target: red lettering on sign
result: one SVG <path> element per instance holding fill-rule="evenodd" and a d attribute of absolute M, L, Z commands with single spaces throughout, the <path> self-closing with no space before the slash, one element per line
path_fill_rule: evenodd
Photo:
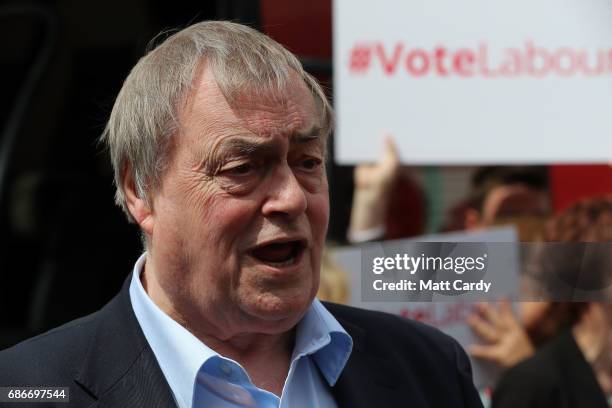
<path fill-rule="evenodd" d="M 509 47 L 490 54 L 488 43 L 479 43 L 476 48 L 462 47 L 454 50 L 440 44 L 432 50 L 417 47 L 410 48 L 400 41 L 394 43 L 392 47 L 386 47 L 383 42 L 371 43 L 358 43 L 351 48 L 347 66 L 351 73 L 363 75 L 370 71 L 372 58 L 378 59 L 383 72 L 386 76 L 393 76 L 402 73 L 401 66 L 405 69 L 404 73 L 414 77 L 423 77 L 431 74 L 441 77 L 449 77 L 470 78 L 478 76 L 488 79 L 526 77 L 541 78 L 549 76 L 556 76 L 564 78 L 580 75 L 591 77 L 612 74 L 612 49 L 603 49 L 591 50 L 562 47 L 552 49 L 537 45 L 533 40 L 527 40 L 523 47 Z M 493 54 L 497 60 L 490 58 Z"/>
<path fill-rule="evenodd" d="M 401 54 L 403 50 L 403 43 L 397 43 L 394 48 L 393 53 L 390 59 L 387 58 L 384 47 L 383 43 L 377 43 L 375 49 L 381 63 L 386 74 L 389 75 L 394 73 L 400 59 Z"/>

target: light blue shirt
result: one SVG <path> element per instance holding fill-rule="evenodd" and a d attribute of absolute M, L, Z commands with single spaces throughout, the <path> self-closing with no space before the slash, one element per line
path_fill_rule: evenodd
<path fill-rule="evenodd" d="M 179 408 L 213 407 L 218 408 L 254 407 L 263 408 L 322 408 L 337 407 L 329 388 L 335 384 L 346 364 L 352 349 L 352 339 L 336 320 L 318 300 L 314 300 L 305 315 L 296 327 L 295 343 L 289 371 L 280 398 L 274 394 L 256 387 L 240 364 L 215 352 L 204 344 L 181 325 L 164 313 L 148 296 L 139 279 L 146 257 L 145 252 L 135 264 L 130 289 L 130 298 L 136 317 L 170 387 Z"/>

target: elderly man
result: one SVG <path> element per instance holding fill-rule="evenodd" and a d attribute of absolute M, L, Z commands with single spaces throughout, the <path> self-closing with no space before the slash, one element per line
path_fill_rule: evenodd
<path fill-rule="evenodd" d="M 318 83 L 305 72 L 294 56 L 271 39 L 247 27 L 229 22 L 200 22 L 173 35 L 139 61 L 121 88 L 103 138 L 110 148 L 117 188 L 116 200 L 130 220 L 140 225 L 146 249 L 118 296 L 97 313 L 68 324 L 0 353 L 0 386 L 69 386 L 70 406 L 157 407 L 367 407 L 376 406 L 447 407 L 480 406 L 466 357 L 456 342 L 430 328 L 387 315 L 312 301 L 318 288 L 320 264 L 329 215 L 328 190 L 325 168 L 326 144 L 331 125 L 331 109 Z"/>

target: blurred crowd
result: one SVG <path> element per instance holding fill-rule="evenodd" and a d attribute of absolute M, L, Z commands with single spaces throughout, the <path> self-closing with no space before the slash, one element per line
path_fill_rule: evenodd
<path fill-rule="evenodd" d="M 502 369 L 501 379 L 489 390 L 485 390 L 485 398 L 493 408 L 537 407 L 607 407 L 612 391 L 612 305 L 605 302 L 524 301 L 514 305 L 502 298 L 497 304 L 482 303 L 475 306 L 476 311 L 466 322 L 482 341 L 468 349 L 473 358 L 489 362 Z M 603 243 L 612 241 L 612 197 L 594 197 L 577 202 L 558 214 L 553 214 L 545 166 L 487 166 L 474 170 L 468 195 L 449 212 L 442 231 L 472 231 L 500 225 L 513 225 L 520 241 L 527 242 Z M 354 244 L 415 236 L 413 224 L 405 220 L 416 215 L 408 212 L 398 213 L 393 206 L 406 187 L 415 185 L 411 168 L 403 167 L 393 140 L 389 136 L 386 140 L 381 159 L 376 163 L 356 166 L 354 173 L 354 191 L 348 241 Z M 327 255 L 322 270 L 322 279 L 319 297 L 342 303 L 349 300 L 347 278 Z M 566 252 L 563 257 L 551 250 L 541 254 L 537 261 L 546 266 L 541 273 L 550 274 L 562 269 L 576 280 L 585 269 L 580 254 Z M 599 260 L 589 264 L 587 273 L 602 283 L 611 275 L 609 262 Z M 524 290 L 531 286 L 524 282 Z"/>

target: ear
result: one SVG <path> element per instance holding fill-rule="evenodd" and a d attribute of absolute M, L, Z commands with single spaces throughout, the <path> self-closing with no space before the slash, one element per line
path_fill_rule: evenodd
<path fill-rule="evenodd" d="M 126 165 L 123 173 L 122 186 L 125 197 L 127 208 L 131 215 L 144 233 L 148 236 L 151 236 L 153 232 L 154 218 L 153 212 L 149 205 L 144 197 L 140 197 L 136 188 L 135 182 L 131 165 Z"/>
<path fill-rule="evenodd" d="M 476 210 L 472 208 L 467 208 L 464 213 L 464 229 L 469 231 L 470 230 L 478 229 L 481 225 L 480 213 Z"/>

